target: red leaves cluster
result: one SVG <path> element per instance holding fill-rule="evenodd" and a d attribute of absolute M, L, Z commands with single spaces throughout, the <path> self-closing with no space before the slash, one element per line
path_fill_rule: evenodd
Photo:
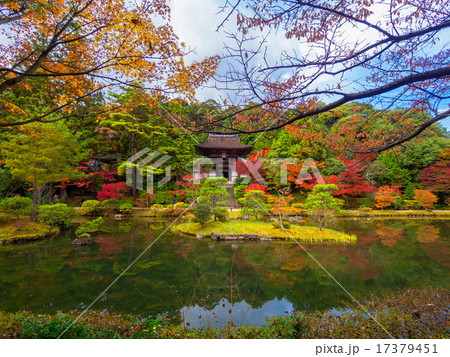
<path fill-rule="evenodd" d="M 434 192 L 441 192 L 446 194 L 450 194 L 450 161 L 440 161 L 424 169 L 420 177 L 421 182 L 425 187 Z"/>
<path fill-rule="evenodd" d="M 334 184 L 338 186 L 338 190 L 333 195 L 346 198 L 350 196 L 353 197 L 360 197 L 366 193 L 373 192 L 377 189 L 366 180 L 361 172 L 362 168 L 360 164 L 358 164 L 358 158 L 350 160 L 342 157 L 338 158 L 349 168 L 344 172 L 337 176 L 333 175 L 324 178 L 325 184 Z M 312 190 L 317 183 L 316 181 L 308 181 L 301 184 L 300 186 L 308 190 Z M 289 176 L 289 180 L 294 181 L 296 180 L 296 176 Z M 298 166 L 295 170 L 299 171 Z"/>
<path fill-rule="evenodd" d="M 346 171 L 338 176 L 336 184 L 338 185 L 338 190 L 335 195 L 338 196 L 346 197 L 350 196 L 354 197 L 358 197 L 362 196 L 362 194 L 375 191 L 377 189 L 368 183 L 361 173 L 361 166 L 357 164 L 357 160 L 348 160 L 340 158 L 348 168 Z"/>
<path fill-rule="evenodd" d="M 104 182 L 113 182 L 117 179 L 113 176 L 117 174 L 117 170 L 111 170 L 109 171 L 100 171 L 89 173 L 85 178 L 75 181 L 74 184 L 78 187 L 83 187 L 87 188 L 87 190 L 91 191 L 95 189 L 95 186 L 97 186 L 99 181 L 97 180 L 102 180 Z M 87 171 L 88 167 L 82 165 L 81 170 L 83 171 Z"/>
<path fill-rule="evenodd" d="M 251 175 L 250 171 L 245 163 L 242 159 L 238 159 L 235 164 L 237 175 L 242 176 Z M 269 152 L 269 148 L 267 148 L 260 151 L 254 153 L 247 158 L 247 159 L 251 164 L 255 164 L 260 158 L 264 158 L 267 154 Z M 260 175 L 264 178 L 267 176 L 261 165 L 258 171 Z"/>
<path fill-rule="evenodd" d="M 267 185 L 261 185 L 256 183 L 252 183 L 243 191 L 246 193 L 250 192 L 251 191 L 261 191 L 265 193 L 268 193 L 267 189 Z"/>
<path fill-rule="evenodd" d="M 119 182 L 107 184 L 102 185 L 102 191 L 98 192 L 97 197 L 99 200 L 114 199 L 122 199 L 127 197 L 130 193 L 130 189 L 125 182 L 121 181 L 123 182 Z"/>

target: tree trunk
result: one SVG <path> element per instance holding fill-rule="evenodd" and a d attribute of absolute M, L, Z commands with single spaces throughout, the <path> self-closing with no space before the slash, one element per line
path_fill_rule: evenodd
<path fill-rule="evenodd" d="M 61 187 L 60 195 L 60 199 L 63 200 L 67 198 L 67 191 L 65 186 Z"/>
<path fill-rule="evenodd" d="M 41 188 L 37 189 L 36 188 L 37 194 L 37 200 L 36 202 L 38 206 L 42 205 L 43 192 L 44 192 L 46 184 L 44 184 Z"/>
<path fill-rule="evenodd" d="M 34 222 L 35 220 L 35 213 L 36 209 L 37 197 L 36 180 L 33 186 L 33 198 L 32 209 L 30 219 L 31 222 Z"/>
<path fill-rule="evenodd" d="M 49 184 L 48 197 L 48 205 L 51 205 L 52 203 L 52 199 L 53 187 L 53 183 L 51 183 Z"/>

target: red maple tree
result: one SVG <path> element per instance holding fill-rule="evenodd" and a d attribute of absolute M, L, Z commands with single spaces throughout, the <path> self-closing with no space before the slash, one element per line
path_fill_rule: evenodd
<path fill-rule="evenodd" d="M 107 184 L 102 185 L 102 191 L 101 191 L 97 193 L 97 197 L 99 200 L 114 199 L 122 199 L 126 197 L 130 194 L 130 189 L 125 182 L 121 181 L 123 182 L 119 182 Z"/>
<path fill-rule="evenodd" d="M 370 185 L 364 177 L 361 172 L 362 169 L 360 164 L 358 163 L 358 159 L 348 160 L 341 157 L 341 159 L 348 169 L 343 173 L 339 175 L 337 180 L 338 190 L 335 194 L 337 196 L 341 196 L 345 198 L 350 196 L 355 197 L 361 197 L 364 193 L 373 192 L 377 189 L 374 186 Z"/>
<path fill-rule="evenodd" d="M 420 179 L 421 183 L 427 188 L 433 192 L 442 193 L 446 195 L 450 194 L 450 161 L 439 161 L 423 170 Z"/>

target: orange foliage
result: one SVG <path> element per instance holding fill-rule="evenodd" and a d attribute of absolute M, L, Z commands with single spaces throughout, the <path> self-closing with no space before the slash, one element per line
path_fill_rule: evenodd
<path fill-rule="evenodd" d="M 135 83 L 144 83 L 154 89 L 178 93 L 190 99 L 194 99 L 195 89 L 206 82 L 214 74 L 219 62 L 218 55 L 189 64 L 185 64 L 185 44 L 181 43 L 170 25 L 170 8 L 166 0 L 131 2 L 123 0 L 96 0 L 58 1 L 35 0 L 28 1 L 20 18 L 9 23 L 7 27 L 0 28 L 0 36 L 7 37 L 0 47 L 0 67 L 4 73 L 0 77 L 0 93 L 26 81 L 28 75 L 38 74 L 49 79 L 49 90 L 54 92 L 53 107 L 49 111 L 57 109 L 70 113 L 77 106 L 77 100 L 99 90 L 115 85 Z M 19 110 L 10 103 L 4 106 L 13 113 Z"/>
<path fill-rule="evenodd" d="M 438 201 L 437 196 L 430 192 L 431 191 L 417 189 L 413 191 L 415 195 L 414 198 L 418 203 L 420 207 L 425 208 L 432 208 L 437 201 Z"/>
<path fill-rule="evenodd" d="M 386 185 L 385 186 L 381 186 L 376 193 L 376 194 L 374 198 L 376 202 L 375 206 L 378 208 L 384 208 L 392 206 L 397 202 L 397 200 L 401 195 L 397 187 Z"/>
<path fill-rule="evenodd" d="M 378 230 L 377 228 L 376 232 L 381 239 L 381 243 L 386 246 L 391 247 L 392 247 L 396 244 L 398 240 L 402 239 L 404 235 L 404 229 L 396 229 L 388 226 L 382 223 L 378 223 L 380 224 L 377 224 Z"/>
<path fill-rule="evenodd" d="M 417 231 L 417 240 L 421 243 L 429 243 L 434 241 L 438 239 L 439 237 L 439 229 L 433 226 L 420 226 L 418 230 Z"/>

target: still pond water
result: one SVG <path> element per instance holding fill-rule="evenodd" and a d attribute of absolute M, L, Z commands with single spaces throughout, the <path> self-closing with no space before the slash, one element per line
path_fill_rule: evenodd
<path fill-rule="evenodd" d="M 152 246 L 112 287 L 91 309 L 102 311 L 154 315 L 166 313 L 177 323 L 189 323 L 189 327 L 220 326 L 232 321 L 236 324 L 263 324 L 266 317 L 289 314 L 293 310 L 321 310 L 343 306 L 350 298 L 297 244 L 286 242 L 256 243 L 225 243 L 199 240 L 166 232 Z M 53 239 L 25 246 L 0 247 L 0 310 L 13 312 L 27 310 L 39 313 L 49 313 L 85 308 L 150 244 L 164 231 L 167 223 L 150 221 L 116 222 L 105 223 L 104 231 L 94 234 L 95 243 L 86 247 L 72 247 L 73 232 L 66 232 Z M 387 290 L 428 285 L 435 286 L 447 286 L 450 281 L 450 220 L 401 219 L 341 220 L 335 228 L 358 236 L 357 244 L 331 245 L 304 244 L 305 248 L 355 297 L 362 298 Z"/>

